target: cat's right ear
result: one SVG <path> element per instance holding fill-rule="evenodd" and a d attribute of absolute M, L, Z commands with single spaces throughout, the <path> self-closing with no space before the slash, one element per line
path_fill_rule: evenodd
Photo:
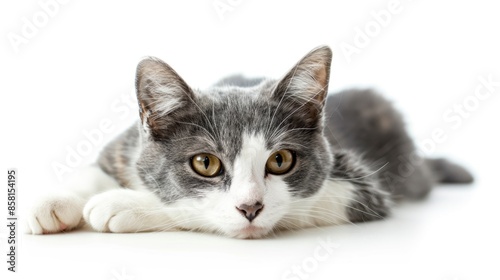
<path fill-rule="evenodd" d="M 143 128 L 154 137 L 161 136 L 169 124 L 172 123 L 174 115 L 178 110 L 194 100 L 195 97 L 193 92 L 184 80 L 167 64 L 159 59 L 152 57 L 148 57 L 140 62 L 137 67 L 136 76 L 136 91 L 139 104 L 140 116 Z"/>

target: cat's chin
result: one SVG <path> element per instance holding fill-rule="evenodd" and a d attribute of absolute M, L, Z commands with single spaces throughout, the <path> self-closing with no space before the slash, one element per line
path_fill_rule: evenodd
<path fill-rule="evenodd" d="M 264 237 L 272 230 L 268 228 L 258 227 L 250 224 L 241 229 L 233 231 L 231 234 L 233 237 L 241 239 L 256 239 Z"/>

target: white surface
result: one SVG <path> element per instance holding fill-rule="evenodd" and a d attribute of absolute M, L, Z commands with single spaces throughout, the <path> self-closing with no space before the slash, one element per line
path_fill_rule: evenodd
<path fill-rule="evenodd" d="M 124 266 L 126 274 L 138 279 L 200 279 L 207 276 L 211 279 L 297 279 L 285 274 L 295 266 L 311 268 L 309 273 L 302 269 L 308 279 L 435 279 L 445 280 L 466 279 L 498 279 L 499 274 L 497 270 L 500 232 L 495 215 L 500 209 L 497 202 L 499 189 L 476 187 L 438 188 L 426 202 L 407 204 L 397 208 L 393 216 L 385 221 L 347 226 L 320 228 L 290 233 L 264 240 L 239 240 L 199 233 L 181 232 L 126 234 L 105 234 L 83 231 L 57 235 L 35 236 L 23 236 L 20 266 L 20 279 L 29 279 L 37 275 L 50 275 L 57 279 L 64 279 L 65 274 L 71 272 L 71 279 L 113 279 L 113 272 L 121 274 Z M 330 253 L 321 248 L 318 266 L 314 269 L 315 250 L 328 240 L 334 244 Z"/>
<path fill-rule="evenodd" d="M 37 194 L 59 185 L 58 177 L 51 166 L 54 162 L 65 163 L 69 151 L 86 141 L 85 132 L 100 129 L 100 124 L 107 120 L 113 125 L 80 161 L 79 166 L 92 162 L 102 146 L 136 119 L 138 115 L 133 95 L 134 70 L 139 59 L 146 55 L 154 55 L 168 62 L 194 87 L 205 88 L 225 75 L 240 71 L 246 75 L 280 77 L 302 56 L 316 45 L 327 44 L 335 50 L 331 81 L 331 91 L 357 86 L 372 86 L 383 92 L 403 112 L 411 133 L 419 143 L 431 137 L 437 127 L 447 136 L 428 156 L 446 156 L 464 164 L 472 170 L 478 180 L 473 186 L 438 188 L 427 201 L 397 207 L 393 216 L 385 221 L 354 226 L 306 230 L 266 240 L 238 240 L 197 233 L 101 234 L 82 231 L 63 235 L 35 236 L 20 235 L 19 275 L 7 274 L 5 263 L 0 268 L 2 279 L 121 279 L 122 267 L 131 279 L 179 279 L 218 275 L 222 279 L 281 279 L 288 270 L 313 256 L 320 241 L 329 238 L 339 245 L 306 279 L 499 279 L 498 254 L 500 250 L 498 221 L 499 205 L 498 162 L 500 87 L 495 87 L 491 95 L 483 100 L 454 126 L 441 115 L 473 95 L 481 76 L 500 80 L 500 52 L 498 7 L 491 1 L 401 1 L 402 10 L 348 62 L 340 47 L 343 41 L 352 45 L 358 27 L 364 29 L 373 19 L 371 12 L 387 8 L 389 1 L 354 1 L 335 4 L 330 1 L 242 1 L 220 21 L 211 1 L 160 3 L 156 1 L 138 1 L 133 4 L 115 1 L 68 1 L 16 53 L 8 39 L 9 34 L 21 32 L 24 17 L 31 19 L 42 10 L 37 1 L 2 2 L 0 9 L 1 33 L 4 39 L 0 43 L 2 102 L 1 170 L 16 166 L 19 170 L 20 205 L 26 207 Z M 1 249 L 4 255 L 6 227 L 1 226 Z M 5 205 L 6 192 L 0 192 L 1 205 Z"/>

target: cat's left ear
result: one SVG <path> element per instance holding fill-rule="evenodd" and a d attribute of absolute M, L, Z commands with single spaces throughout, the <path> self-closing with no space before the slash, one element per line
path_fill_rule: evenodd
<path fill-rule="evenodd" d="M 326 95 L 327 97 L 332 55 L 332 50 L 327 46 L 323 46 L 315 49 L 310 52 L 299 61 L 285 76 L 277 85 L 272 94 L 272 97 L 279 102 L 286 101 L 290 101 L 294 102 L 299 106 L 310 113 L 312 118 L 316 115 L 320 116 L 325 103 Z"/>

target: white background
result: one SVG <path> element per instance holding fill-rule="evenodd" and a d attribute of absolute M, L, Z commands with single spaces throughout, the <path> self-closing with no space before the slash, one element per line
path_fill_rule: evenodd
<path fill-rule="evenodd" d="M 86 141 L 85 132 L 96 130 L 103 120 L 112 124 L 112 131 L 103 132 L 103 139 L 91 145 L 89 154 L 82 157 L 79 166 L 93 161 L 100 148 L 137 118 L 133 89 L 135 65 L 143 56 L 152 55 L 163 59 L 176 69 L 192 87 L 206 88 L 223 76 L 234 73 L 279 78 L 310 49 L 323 44 L 330 45 L 334 51 L 330 88 L 334 91 L 351 87 L 374 87 L 388 97 L 403 113 L 411 133 L 418 143 L 435 143 L 435 148 L 427 156 L 445 156 L 464 164 L 473 171 L 477 181 L 471 186 L 439 187 L 426 201 L 398 206 L 393 216 L 385 221 L 360 225 L 307 230 L 265 240 L 238 240 L 198 233 L 99 234 L 88 231 L 46 236 L 20 235 L 18 274 L 6 273 L 6 226 L 1 226 L 1 273 L 12 279 L 159 279 L 217 278 L 226 279 L 500 279 L 498 264 L 500 248 L 498 162 L 500 86 L 496 86 L 484 100 L 474 99 L 475 90 L 481 86 L 480 77 L 500 81 L 499 6 L 493 1 L 419 1 L 401 0 L 397 10 L 384 25 L 375 24 L 373 13 L 388 9 L 389 1 L 238 1 L 234 0 L 176 1 L 71 1 L 53 6 L 44 23 L 43 1 L 3 1 L 0 5 L 0 62 L 2 107 L 1 113 L 1 171 L 14 166 L 19 169 L 19 201 L 24 208 L 39 194 L 64 182 L 69 173 L 63 174 L 60 181 L 53 168 L 54 163 L 65 164 L 69 153 Z M 443 114 L 465 101 L 470 110 L 453 122 L 443 120 Z M 323 260 L 314 260 L 315 251 L 327 239 L 337 245 Z M 368 27 L 372 33 L 365 45 L 356 44 L 357 28 L 364 30 Z M 347 57 L 341 50 L 346 43 L 358 48 L 357 53 Z M 437 128 L 447 136 L 439 143 L 431 139 Z M 27 21 L 37 24 L 36 30 L 24 37 Z M 225 12 L 217 12 L 213 3 L 232 7 Z M 303 267 L 304 275 L 288 273 L 295 266 Z M 10 41 L 16 36 L 25 38 L 18 46 Z M 1 191 L 0 196 L 5 206 L 6 191 Z"/>

